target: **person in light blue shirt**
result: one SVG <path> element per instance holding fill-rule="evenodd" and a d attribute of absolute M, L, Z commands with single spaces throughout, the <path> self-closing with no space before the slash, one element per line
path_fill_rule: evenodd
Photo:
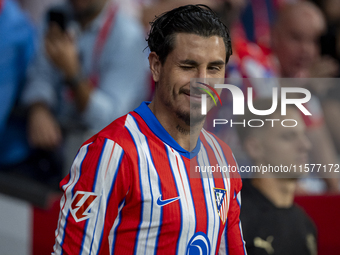
<path fill-rule="evenodd" d="M 29 157 L 31 151 L 26 138 L 25 122 L 23 116 L 18 110 L 18 101 L 25 78 L 26 69 L 34 53 L 35 33 L 33 26 L 15 1 L 9 0 L 1 0 L 0 5 L 0 89 L 0 170 L 11 169 L 14 165 L 18 165 Z"/>
<path fill-rule="evenodd" d="M 149 96 L 149 85 L 150 77 L 147 58 L 143 51 L 146 46 L 144 31 L 140 23 L 124 13 L 110 0 L 91 0 L 87 1 L 67 0 L 65 4 L 54 9 L 60 15 L 65 17 L 65 30 L 56 22 L 47 22 L 38 53 L 28 71 L 28 80 L 23 95 L 23 103 L 29 108 L 28 129 L 29 140 L 33 146 L 47 150 L 54 150 L 62 145 L 65 135 L 71 132 L 78 134 L 85 131 L 97 132 L 118 117 L 133 109 Z M 79 143 L 74 146 L 79 147 Z"/>

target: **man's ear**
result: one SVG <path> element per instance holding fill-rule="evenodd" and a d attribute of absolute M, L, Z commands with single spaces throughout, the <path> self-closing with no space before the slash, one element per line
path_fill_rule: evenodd
<path fill-rule="evenodd" d="M 252 136 L 250 137 L 248 137 L 244 142 L 244 148 L 250 158 L 255 162 L 261 161 L 261 160 L 263 156 L 263 152 L 264 152 L 262 143 L 260 139 L 260 138 Z"/>
<path fill-rule="evenodd" d="M 149 55 L 149 63 L 151 72 L 153 76 L 153 80 L 156 82 L 158 82 L 160 77 L 160 72 L 162 65 L 159 59 L 159 57 L 155 52 L 151 52 Z"/>

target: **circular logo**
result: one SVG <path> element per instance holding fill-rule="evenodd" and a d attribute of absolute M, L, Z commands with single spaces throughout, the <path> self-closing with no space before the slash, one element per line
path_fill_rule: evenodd
<path fill-rule="evenodd" d="M 209 255 L 210 253 L 210 243 L 208 238 L 206 234 L 202 232 L 197 232 L 190 240 L 188 245 L 187 248 L 186 255 Z"/>

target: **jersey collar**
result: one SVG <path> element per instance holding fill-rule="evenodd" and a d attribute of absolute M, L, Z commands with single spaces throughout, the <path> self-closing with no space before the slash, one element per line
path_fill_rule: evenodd
<path fill-rule="evenodd" d="M 200 146 L 201 142 L 199 138 L 198 139 L 196 147 L 190 152 L 182 148 L 175 140 L 164 128 L 153 113 L 148 106 L 151 102 L 143 102 L 139 107 L 134 110 L 145 122 L 153 133 L 161 140 L 177 151 L 183 156 L 190 159 L 196 156 L 200 150 Z"/>

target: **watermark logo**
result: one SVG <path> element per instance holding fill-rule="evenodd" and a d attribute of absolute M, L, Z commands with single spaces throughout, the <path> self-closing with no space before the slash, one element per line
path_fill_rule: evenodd
<path fill-rule="evenodd" d="M 281 100 L 281 115 L 286 115 L 286 109 L 288 104 L 293 104 L 305 115 L 312 115 L 306 108 L 303 104 L 308 102 L 311 98 L 311 94 L 308 90 L 303 88 L 289 87 L 283 87 L 280 94 Z M 245 97 L 241 89 L 235 85 L 227 84 L 215 84 L 214 87 L 218 89 L 228 89 L 231 93 L 233 101 L 233 115 L 244 115 Z M 259 110 L 254 108 L 253 103 L 253 88 L 249 87 L 247 90 L 247 105 L 250 112 L 256 115 L 262 116 L 269 115 L 275 112 L 277 108 L 278 104 L 278 88 L 272 88 L 272 105 L 270 109 L 264 110 Z M 201 111 L 202 115 L 207 115 L 207 105 L 206 94 L 202 94 L 202 100 Z M 291 99 L 286 96 L 290 93 L 301 94 L 305 96 L 302 98 L 297 98 Z M 216 91 L 213 87 L 203 83 L 197 82 L 210 87 L 218 97 L 221 102 L 221 100 Z M 216 102 L 211 93 L 207 93 L 212 97 L 216 106 Z M 205 91 L 205 89 L 199 88 Z"/>
<path fill-rule="evenodd" d="M 220 97 L 216 90 L 211 86 L 205 83 L 201 82 L 197 82 L 197 83 L 205 86 L 211 90 L 215 94 L 219 101 L 221 105 L 223 105 Z M 212 99 L 215 105 L 216 107 L 217 105 L 217 103 L 214 96 L 207 90 L 203 88 L 199 87 L 196 87 L 201 90 L 202 90 L 208 94 Z M 202 99 L 202 109 L 205 108 L 205 115 L 206 113 L 206 102 L 207 102 L 206 98 L 206 94 L 203 94 L 201 95 Z M 202 111 L 203 113 L 203 110 Z"/>

